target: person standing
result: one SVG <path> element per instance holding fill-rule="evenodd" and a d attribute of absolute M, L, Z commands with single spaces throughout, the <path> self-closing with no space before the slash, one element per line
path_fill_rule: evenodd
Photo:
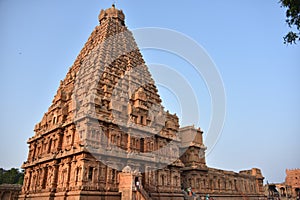
<path fill-rule="evenodd" d="M 210 198 L 209 194 L 207 194 L 205 200 L 209 200 Z"/>

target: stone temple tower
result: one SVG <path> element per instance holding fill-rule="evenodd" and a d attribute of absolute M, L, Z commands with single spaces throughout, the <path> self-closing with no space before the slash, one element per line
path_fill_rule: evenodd
<path fill-rule="evenodd" d="M 29 150 L 28 157 L 22 167 L 25 171 L 23 188 L 19 199 L 42 200 L 130 200 L 134 199 L 147 200 L 184 200 L 193 194 L 204 197 L 208 193 L 216 199 L 257 199 L 262 198 L 263 177 L 259 169 L 244 170 L 239 173 L 210 168 L 206 166 L 205 153 L 206 148 L 203 143 L 202 130 L 191 126 L 179 128 L 179 120 L 177 116 L 164 110 L 158 91 L 131 32 L 127 29 L 123 12 L 114 6 L 101 11 L 99 17 L 99 24 L 93 31 L 73 64 L 60 84 L 52 103 L 40 122 L 36 124 L 34 129 L 35 135 L 28 140 Z"/>
<path fill-rule="evenodd" d="M 125 17 L 122 11 L 113 7 L 100 11 L 99 22 L 68 72 L 64 80 L 62 80 L 50 107 L 41 120 L 35 127 L 35 135 L 28 140 L 29 148 L 28 159 L 22 166 L 25 170 L 24 185 L 22 191 L 21 199 L 120 199 L 119 179 L 122 169 L 129 167 L 135 175 L 135 182 L 141 182 L 143 191 L 147 190 L 152 196 L 161 195 L 165 192 L 172 192 L 174 197 L 182 197 L 180 186 L 180 169 L 183 165 L 179 158 L 179 150 L 180 139 L 178 133 L 179 128 L 177 116 L 164 111 L 158 91 L 143 59 L 131 32 L 127 28 L 124 21 Z"/>

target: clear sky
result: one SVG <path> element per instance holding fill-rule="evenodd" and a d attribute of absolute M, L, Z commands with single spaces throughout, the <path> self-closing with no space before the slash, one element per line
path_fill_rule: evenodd
<path fill-rule="evenodd" d="M 176 30 L 192 38 L 204 48 L 216 65 L 223 80 L 226 93 L 226 117 L 222 134 L 217 144 L 207 157 L 207 166 L 236 171 L 256 167 L 261 168 L 264 176 L 270 182 L 284 182 L 285 168 L 300 168 L 300 78 L 300 45 L 284 46 L 282 38 L 288 30 L 285 20 L 284 9 L 280 7 L 277 0 L 253 1 L 201 1 L 197 0 L 183 1 L 166 0 L 160 1 L 120 0 L 116 2 L 116 7 L 122 9 L 126 16 L 126 24 L 129 29 L 148 27 L 160 27 Z M 33 128 L 40 120 L 49 107 L 59 85 L 59 81 L 63 78 L 96 25 L 98 25 L 98 15 L 101 10 L 111 6 L 113 0 L 50 0 L 0 0 L 0 91 L 1 95 L 0 114 L 0 168 L 20 167 L 26 159 L 28 151 L 26 140 L 34 135 Z M 193 82 L 192 87 L 197 93 L 200 117 L 199 123 L 190 119 L 181 121 L 182 126 L 194 123 L 205 131 L 208 129 L 211 115 L 211 106 L 210 97 L 203 80 Z M 151 62 L 170 66 L 179 71 L 188 64 L 176 57 L 165 52 L 142 50 L 144 58 L 151 68 Z M 172 112 L 180 112 L 177 107 L 178 103 L 170 92 L 159 86 L 164 106 Z M 153 78 L 157 79 L 154 72 Z"/>

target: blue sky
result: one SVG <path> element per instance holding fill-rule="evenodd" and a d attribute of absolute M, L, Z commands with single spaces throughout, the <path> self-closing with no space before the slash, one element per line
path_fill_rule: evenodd
<path fill-rule="evenodd" d="M 221 137 L 213 150 L 207 157 L 207 166 L 236 171 L 253 167 L 261 168 L 264 175 L 269 182 L 284 182 L 285 168 L 299 168 L 300 132 L 300 57 L 300 45 L 284 46 L 282 38 L 288 30 L 285 20 L 284 9 L 275 1 L 200 1 L 196 0 L 186 1 L 145 1 L 131 0 L 129 1 L 117 1 L 117 7 L 123 10 L 126 16 L 126 24 L 129 29 L 148 27 L 161 27 L 175 30 L 192 38 L 204 48 L 216 65 L 223 80 L 226 93 L 226 118 Z M 109 8 L 113 1 L 80 0 L 0 0 L 0 90 L 1 94 L 0 133 L 0 168 L 19 167 L 26 159 L 28 151 L 26 143 L 27 139 L 34 135 L 33 130 L 35 124 L 39 122 L 49 107 L 59 85 L 59 81 L 63 78 L 96 25 L 98 25 L 98 15 L 101 9 Z M 195 123 L 207 131 L 211 115 L 210 96 L 202 78 L 192 83 L 193 90 L 197 90 L 197 97 L 199 105 L 200 119 L 199 123 L 189 119 L 186 124 Z M 188 64 L 171 54 L 148 50 L 141 51 L 147 63 L 158 63 L 170 66 L 179 71 Z M 159 87 L 164 106 L 172 112 L 179 112 L 175 97 L 163 87 Z"/>

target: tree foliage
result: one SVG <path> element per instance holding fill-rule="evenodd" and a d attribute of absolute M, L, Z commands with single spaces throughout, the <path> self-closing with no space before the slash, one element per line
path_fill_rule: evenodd
<path fill-rule="evenodd" d="M 2 168 L 0 168 L 0 184 L 23 184 L 24 174 L 25 173 L 18 171 L 20 170 L 16 168 L 12 168 L 9 170 L 5 170 Z"/>
<path fill-rule="evenodd" d="M 291 44 L 295 43 L 300 40 L 300 0 L 280 0 L 281 6 L 286 8 L 286 22 L 290 28 L 291 29 L 295 28 L 294 29 L 295 31 L 292 30 L 289 32 L 283 37 L 285 45 L 286 44 Z"/>

